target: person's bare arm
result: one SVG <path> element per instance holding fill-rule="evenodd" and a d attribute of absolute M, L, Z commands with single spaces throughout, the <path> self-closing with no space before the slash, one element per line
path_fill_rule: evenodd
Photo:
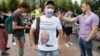
<path fill-rule="evenodd" d="M 98 26 L 92 26 L 92 30 L 86 40 L 87 41 L 91 40 L 96 33 L 98 29 Z"/>
<path fill-rule="evenodd" d="M 63 44 L 63 30 L 58 30 L 59 34 L 59 40 L 60 42 L 59 43 L 60 45 Z"/>
<path fill-rule="evenodd" d="M 28 25 L 25 26 L 26 29 L 30 29 L 31 27 Z"/>
<path fill-rule="evenodd" d="M 5 27 L 5 24 L 0 24 L 0 26 Z"/>
<path fill-rule="evenodd" d="M 35 37 L 34 34 L 36 30 L 37 29 L 31 28 L 30 30 L 30 34 L 29 35 L 32 46 L 35 51 L 38 51 L 38 46 L 36 45 L 34 39 L 35 41 Z"/>
<path fill-rule="evenodd" d="M 77 22 L 77 19 L 75 18 L 71 18 L 63 17 L 63 20 L 70 22 Z"/>
<path fill-rule="evenodd" d="M 12 25 L 13 25 L 13 29 L 24 29 L 26 27 L 22 26 L 18 26 L 17 23 L 18 22 L 13 22 Z"/>
<path fill-rule="evenodd" d="M 35 45 L 35 40 L 34 42 L 35 37 L 34 36 L 35 30 L 36 29 L 32 28 L 31 27 L 29 36 L 31 40 L 31 44 L 34 45 Z"/>
<path fill-rule="evenodd" d="M 58 46 L 60 51 L 61 50 L 62 50 L 64 42 L 64 41 L 63 37 L 64 39 L 63 32 L 62 30 L 58 30 L 59 34 L 59 44 L 58 42 L 59 46 Z"/>

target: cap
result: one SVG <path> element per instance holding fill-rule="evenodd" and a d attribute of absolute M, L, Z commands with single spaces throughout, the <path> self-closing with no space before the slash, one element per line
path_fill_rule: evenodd
<path fill-rule="evenodd" d="M 45 5 L 51 4 L 55 6 L 54 2 L 52 1 L 48 1 L 44 3 L 46 4 Z"/>

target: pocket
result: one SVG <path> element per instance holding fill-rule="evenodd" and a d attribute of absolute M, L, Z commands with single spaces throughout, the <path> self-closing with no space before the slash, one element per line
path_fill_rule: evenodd
<path fill-rule="evenodd" d="M 92 40 L 88 41 L 85 40 L 85 44 L 91 44 L 92 42 Z"/>

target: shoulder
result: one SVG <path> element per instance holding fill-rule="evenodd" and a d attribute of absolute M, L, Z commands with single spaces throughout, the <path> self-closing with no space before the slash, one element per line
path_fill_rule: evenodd
<path fill-rule="evenodd" d="M 83 15 L 83 13 L 77 16 L 78 17 L 82 17 Z"/>
<path fill-rule="evenodd" d="M 76 15 L 76 19 L 80 19 L 83 15 L 83 13 L 77 16 Z"/>
<path fill-rule="evenodd" d="M 93 21 L 99 21 L 99 16 L 94 13 L 92 13 L 91 17 Z"/>
<path fill-rule="evenodd" d="M 40 18 L 44 18 L 46 16 L 43 15 L 41 16 L 40 17 Z"/>
<path fill-rule="evenodd" d="M 53 21 L 58 22 L 60 22 L 60 19 L 54 16 L 52 17 L 53 19 Z"/>
<path fill-rule="evenodd" d="M 58 20 L 60 19 L 58 18 L 54 16 L 53 15 L 53 19 Z"/>
<path fill-rule="evenodd" d="M 98 15 L 94 13 L 93 12 L 91 16 L 94 17 L 98 17 Z"/>
<path fill-rule="evenodd" d="M 15 11 L 12 15 L 13 16 L 18 16 L 19 14 L 19 13 Z"/>

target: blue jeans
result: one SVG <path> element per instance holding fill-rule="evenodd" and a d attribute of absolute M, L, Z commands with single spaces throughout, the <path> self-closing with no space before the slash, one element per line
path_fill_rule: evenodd
<path fill-rule="evenodd" d="M 87 56 L 85 55 L 89 56 L 93 56 L 92 53 L 92 40 L 91 40 L 87 42 L 83 39 L 79 39 L 79 43 L 81 54 L 81 56 Z"/>
<path fill-rule="evenodd" d="M 48 52 L 50 56 L 59 56 L 59 51 L 58 50 L 50 51 L 45 51 L 39 50 L 38 56 L 47 56 Z"/>

